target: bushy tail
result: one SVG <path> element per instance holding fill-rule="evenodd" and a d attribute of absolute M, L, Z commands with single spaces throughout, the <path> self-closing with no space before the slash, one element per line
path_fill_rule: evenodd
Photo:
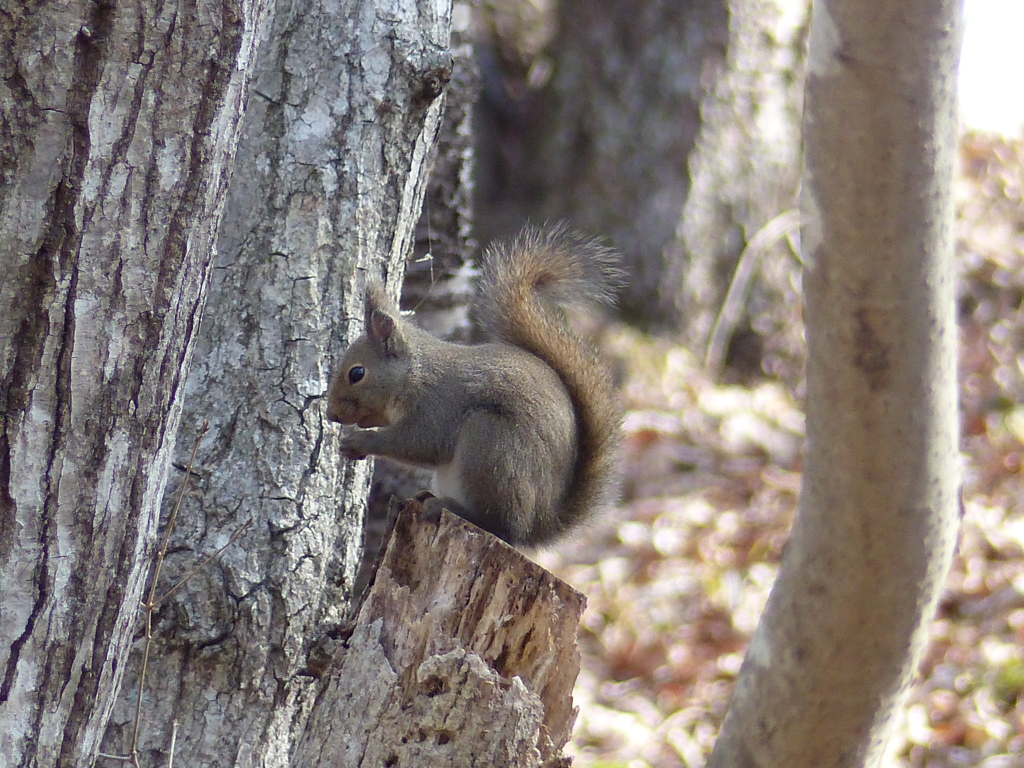
<path fill-rule="evenodd" d="M 562 512 L 559 516 L 560 530 L 568 527 L 614 501 L 621 428 L 621 408 L 608 371 L 594 350 L 571 330 L 564 308 L 589 302 L 611 303 L 623 282 L 616 252 L 562 225 L 542 228 L 528 227 L 513 239 L 492 244 L 484 256 L 482 282 L 476 294 L 476 317 L 492 337 L 524 349 L 541 358 L 559 374 L 575 406 L 579 433 L 579 453 L 573 482 L 564 499 Z M 542 538 L 560 533 L 555 529 Z"/>

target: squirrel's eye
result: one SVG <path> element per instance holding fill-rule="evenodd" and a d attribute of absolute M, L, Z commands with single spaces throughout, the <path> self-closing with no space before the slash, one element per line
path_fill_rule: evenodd
<path fill-rule="evenodd" d="M 354 366 L 348 370 L 348 379 L 350 384 L 355 384 L 361 381 L 365 375 L 365 368 L 362 366 Z"/>

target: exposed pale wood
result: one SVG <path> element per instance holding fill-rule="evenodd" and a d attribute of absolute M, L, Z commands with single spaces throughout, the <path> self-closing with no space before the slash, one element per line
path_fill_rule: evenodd
<path fill-rule="evenodd" d="M 496 538 L 445 512 L 439 522 L 424 518 L 420 504 L 410 500 L 398 516 L 387 539 L 386 549 L 357 616 L 350 640 L 323 682 L 316 710 L 296 753 L 296 765 L 327 767 L 508 766 L 527 768 L 562 765 L 560 751 L 569 738 L 575 714 L 570 695 L 579 670 L 580 657 L 575 638 L 586 597 Z"/>

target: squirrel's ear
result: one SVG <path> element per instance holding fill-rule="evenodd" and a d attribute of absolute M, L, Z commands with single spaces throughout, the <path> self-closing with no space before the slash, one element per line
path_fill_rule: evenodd
<path fill-rule="evenodd" d="M 397 357 L 404 353 L 407 347 L 397 320 L 397 310 L 388 297 L 381 283 L 375 280 L 367 283 L 365 299 L 365 333 L 383 356 Z"/>
<path fill-rule="evenodd" d="M 369 333 L 373 313 L 380 311 L 389 311 L 392 307 L 383 284 L 378 279 L 372 278 L 367 281 L 365 288 L 364 301 L 364 323 Z"/>
<path fill-rule="evenodd" d="M 401 356 L 407 351 L 407 345 L 394 316 L 386 311 L 378 309 L 371 313 L 366 326 L 366 334 L 382 355 L 396 358 Z"/>

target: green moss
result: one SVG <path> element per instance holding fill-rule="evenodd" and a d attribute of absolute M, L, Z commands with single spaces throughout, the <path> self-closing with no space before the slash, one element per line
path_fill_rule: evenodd
<path fill-rule="evenodd" d="M 996 698 L 1009 706 L 1015 705 L 1021 696 L 1021 692 L 1024 691 L 1024 660 L 1015 659 L 1008 662 L 997 670 L 993 688 Z"/>

